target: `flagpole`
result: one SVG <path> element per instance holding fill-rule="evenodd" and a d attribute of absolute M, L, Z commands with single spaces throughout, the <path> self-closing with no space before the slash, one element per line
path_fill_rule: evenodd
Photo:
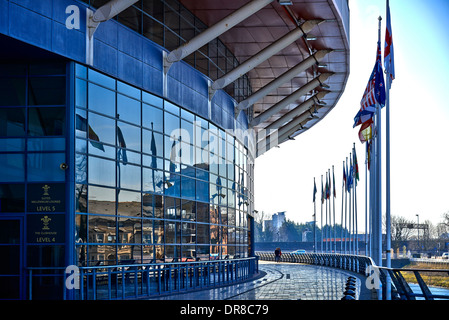
<path fill-rule="evenodd" d="M 324 200 L 323 185 L 323 175 L 321 175 L 321 187 L 322 185 L 321 192 L 321 226 L 321 253 L 323 253 L 323 204 Z"/>
<path fill-rule="evenodd" d="M 334 165 L 332 165 L 332 176 L 334 188 L 334 194 L 332 195 L 334 211 L 334 224 L 332 229 L 334 236 L 334 253 L 337 253 L 337 245 L 335 233 L 335 198 L 337 194 L 335 190 L 335 178 Z"/>
<path fill-rule="evenodd" d="M 346 170 L 347 178 L 345 194 L 345 232 L 344 242 L 345 240 L 344 246 L 345 250 L 344 251 L 346 255 L 347 253 L 347 238 L 348 234 L 347 223 L 347 202 L 348 194 L 347 196 L 349 178 L 348 177 L 348 165 L 347 167 L 348 162 L 348 158 L 346 156 Z"/>
<path fill-rule="evenodd" d="M 313 252 L 316 253 L 316 218 L 316 187 L 315 176 L 314 179 L 314 195 L 313 199 L 314 205 L 314 216 L 313 214 L 314 219 L 313 234 L 314 244 L 313 248 Z"/>
<path fill-rule="evenodd" d="M 344 199 L 344 195 L 345 181 L 343 177 L 342 186 L 342 199 L 341 216 L 341 224 L 340 241 L 340 253 L 343 253 L 343 213 Z M 343 159 L 343 172 L 345 169 L 345 162 Z"/>
<path fill-rule="evenodd" d="M 367 194 L 368 186 L 368 158 L 369 154 L 368 150 L 369 146 L 369 141 L 367 141 L 366 144 L 365 163 L 365 255 L 368 256 L 368 215 L 367 211 L 368 203 L 368 198 Z"/>

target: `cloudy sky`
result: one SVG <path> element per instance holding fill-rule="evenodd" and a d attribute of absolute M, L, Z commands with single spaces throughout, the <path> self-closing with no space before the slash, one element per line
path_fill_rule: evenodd
<path fill-rule="evenodd" d="M 394 47 L 396 76 L 390 92 L 391 146 L 391 214 L 415 221 L 417 213 L 421 223 L 428 219 L 435 225 L 442 221 L 442 213 L 449 211 L 449 104 L 446 99 L 447 85 L 449 77 L 449 18 L 449 0 L 390 0 Z M 350 0 L 350 27 L 351 49 L 350 74 L 345 91 L 337 105 L 327 116 L 311 129 L 298 136 L 295 141 L 289 141 L 257 158 L 255 165 L 255 207 L 259 212 L 264 211 L 266 215 L 285 210 L 288 219 L 301 223 L 313 220 L 313 207 L 312 197 L 314 176 L 316 178 L 318 191 L 321 187 L 321 175 L 334 166 L 337 187 L 336 214 L 340 218 L 341 205 L 342 165 L 355 143 L 357 152 L 360 174 L 360 180 L 357 193 L 359 233 L 364 231 L 365 201 L 365 147 L 358 139 L 358 128 L 353 128 L 353 119 L 360 107 L 360 100 L 374 65 L 378 34 L 378 16 L 382 16 L 381 44 L 383 48 L 386 19 L 385 0 Z M 385 176 L 383 180 L 383 213 L 385 213 Z M 383 111 L 383 137 L 385 137 L 385 107 Z M 320 202 L 317 201 L 317 217 L 320 212 Z M 381 168 L 385 174 L 385 157 Z"/>

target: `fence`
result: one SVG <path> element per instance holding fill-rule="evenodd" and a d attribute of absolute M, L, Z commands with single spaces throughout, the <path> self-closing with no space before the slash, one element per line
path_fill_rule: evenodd
<path fill-rule="evenodd" d="M 28 297 L 31 301 L 35 297 L 39 298 L 39 282 L 54 282 L 56 287 L 60 288 L 60 295 L 61 299 L 94 300 L 135 299 L 158 296 L 168 294 L 187 292 L 193 290 L 211 288 L 247 280 L 258 273 L 258 257 L 236 259 L 207 261 L 200 261 L 183 263 L 139 264 L 90 267 L 80 267 L 75 279 L 78 281 L 75 289 L 70 290 L 66 284 L 67 276 L 64 269 L 57 270 L 48 268 L 29 268 L 28 273 L 29 278 L 28 285 Z"/>

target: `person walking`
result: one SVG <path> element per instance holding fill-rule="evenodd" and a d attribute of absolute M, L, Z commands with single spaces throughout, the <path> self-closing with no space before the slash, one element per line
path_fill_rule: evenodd
<path fill-rule="evenodd" d="M 281 254 L 281 250 L 278 246 L 275 250 L 275 262 L 280 262 L 281 255 L 282 253 Z"/>

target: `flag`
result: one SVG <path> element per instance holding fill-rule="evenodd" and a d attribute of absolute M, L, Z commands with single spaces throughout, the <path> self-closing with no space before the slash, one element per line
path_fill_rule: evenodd
<path fill-rule="evenodd" d="M 371 146 L 372 142 L 371 141 L 367 141 L 366 148 L 367 165 L 368 170 L 370 170 L 370 166 L 371 158 L 370 160 L 371 152 Z"/>
<path fill-rule="evenodd" d="M 315 177 L 314 179 L 314 183 L 313 196 L 313 202 L 315 202 L 316 198 L 316 194 L 317 190 L 315 181 Z"/>
<path fill-rule="evenodd" d="M 127 164 L 127 160 L 126 145 L 121 129 L 117 125 L 117 133 L 118 145 L 119 147 L 117 152 L 117 156 L 118 160 L 122 160 L 122 161 L 125 166 Z"/>
<path fill-rule="evenodd" d="M 325 193 L 326 199 L 328 199 L 330 198 L 330 181 L 329 181 L 328 180 L 328 175 L 326 172 L 326 188 L 325 186 L 326 191 L 325 189 L 326 195 Z M 330 180 L 330 177 L 329 179 Z"/>
<path fill-rule="evenodd" d="M 373 135 L 373 120 L 371 117 L 370 119 L 362 124 L 359 131 L 359 138 L 362 144 L 363 143 L 371 140 Z"/>
<path fill-rule="evenodd" d="M 152 155 L 151 163 L 151 167 L 156 168 L 157 168 L 157 159 L 156 155 L 157 155 L 156 143 L 154 133 L 154 131 L 152 131 L 151 142 L 150 148 Z"/>
<path fill-rule="evenodd" d="M 354 127 L 355 127 L 369 120 L 374 114 L 376 110 L 376 106 L 379 105 L 382 107 L 385 105 L 385 87 L 382 67 L 380 42 L 378 42 L 377 51 L 376 62 L 366 87 L 360 103 L 360 110 L 357 114 L 354 119 Z"/>
<path fill-rule="evenodd" d="M 76 114 L 75 128 L 78 130 L 83 131 L 88 133 L 88 139 L 90 139 L 89 143 L 90 142 L 92 146 L 104 152 L 105 152 L 104 147 L 102 142 L 101 144 L 99 137 L 91 127 L 91 126 L 87 124 L 87 119 L 78 114 Z"/>
<path fill-rule="evenodd" d="M 345 166 L 343 163 L 343 186 L 345 189 L 346 191 L 347 189 L 347 178 L 346 173 Z"/>
<path fill-rule="evenodd" d="M 322 185 L 321 192 L 321 202 L 324 203 L 324 194 L 323 183 L 323 179 L 321 179 L 321 187 Z"/>
<path fill-rule="evenodd" d="M 332 171 L 333 173 L 333 196 L 335 199 L 336 195 L 336 190 L 335 179 L 334 170 Z"/>
<path fill-rule="evenodd" d="M 389 0 L 387 0 L 387 16 L 386 27 L 385 38 L 384 57 L 384 61 L 385 71 L 388 77 L 390 77 L 389 86 L 389 90 L 392 82 L 395 78 L 394 57 L 393 38 L 392 34 L 391 21 L 389 4 Z"/>
<path fill-rule="evenodd" d="M 353 149 L 353 159 L 354 173 L 354 177 L 356 181 L 359 181 L 359 172 L 357 159 L 355 146 Z"/>

